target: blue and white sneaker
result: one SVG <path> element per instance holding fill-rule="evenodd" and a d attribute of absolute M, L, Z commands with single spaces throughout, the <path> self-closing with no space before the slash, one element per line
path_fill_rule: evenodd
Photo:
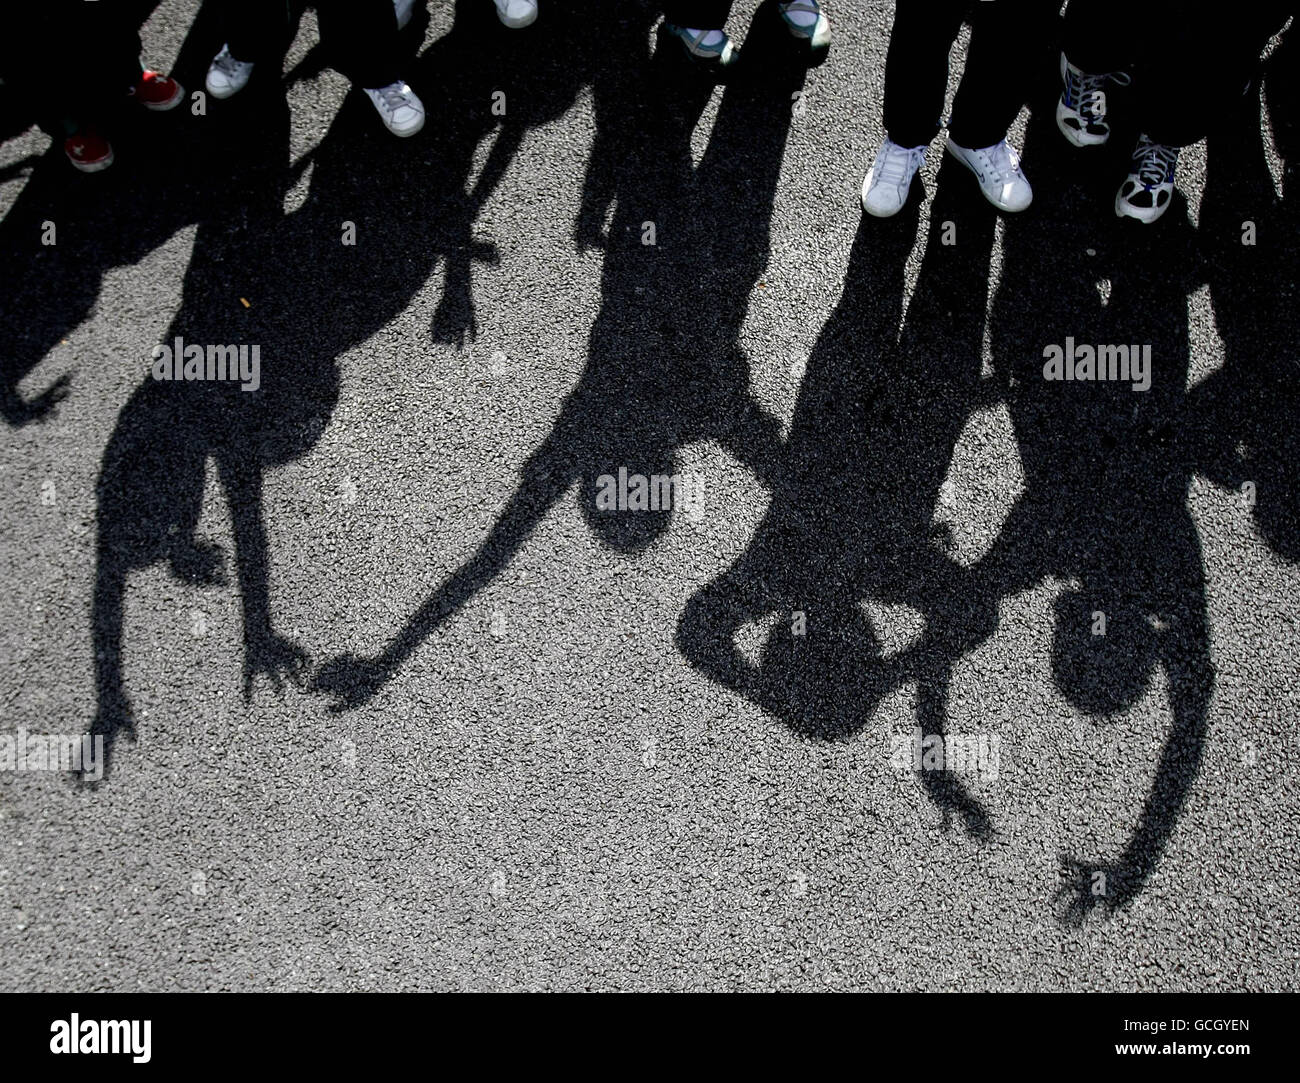
<path fill-rule="evenodd" d="M 1100 74 L 1085 73 L 1069 62 L 1062 52 L 1060 63 L 1063 88 L 1056 109 L 1056 118 L 1059 129 L 1072 144 L 1081 147 L 1104 145 L 1110 137 L 1110 127 L 1107 117 L 1108 107 L 1105 87 L 1108 81 L 1125 87 L 1132 81 L 1127 73 L 1119 72 Z"/>
<path fill-rule="evenodd" d="M 831 36 L 830 22 L 820 8 L 818 0 L 782 0 L 778 4 L 778 10 L 790 33 L 797 38 L 808 42 L 809 46 L 814 49 L 823 49 L 829 47 Z"/>
<path fill-rule="evenodd" d="M 1146 224 L 1153 223 L 1163 215 L 1172 201 L 1175 174 L 1179 148 L 1155 143 L 1142 133 L 1133 155 L 1133 167 L 1117 193 L 1115 207 L 1116 216 L 1133 218 Z"/>
<path fill-rule="evenodd" d="M 665 32 L 676 37 L 681 41 L 692 60 L 708 67 L 724 68 L 730 65 L 736 60 L 738 53 L 726 32 L 722 30 L 705 30 L 682 27 L 665 21 L 664 26 Z"/>

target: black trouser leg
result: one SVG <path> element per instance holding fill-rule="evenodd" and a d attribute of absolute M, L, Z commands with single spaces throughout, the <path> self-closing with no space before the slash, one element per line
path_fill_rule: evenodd
<path fill-rule="evenodd" d="M 274 60 L 285 48 L 290 26 L 290 20 L 287 0 L 222 0 L 220 9 L 228 47 L 236 60 L 251 63 L 262 63 Z"/>
<path fill-rule="evenodd" d="M 928 144 L 938 132 L 949 72 L 948 61 L 949 53 L 960 29 L 967 6 L 966 0 L 898 0 L 886 62 L 883 121 L 888 138 L 901 146 L 914 147 Z"/>
<path fill-rule="evenodd" d="M 1211 21 L 1192 14 L 1190 8 L 1162 48 L 1156 49 L 1141 68 L 1137 92 L 1138 119 L 1141 130 L 1157 143 L 1181 147 L 1200 141 L 1227 118 L 1246 91 L 1259 59 L 1261 43 L 1252 41 L 1238 28 L 1206 25 Z M 1195 102 L 1188 100 L 1194 72 Z"/>
<path fill-rule="evenodd" d="M 139 80 L 142 70 L 140 63 L 141 42 L 132 20 L 122 12 L 121 5 L 57 0 L 34 11 L 29 8 L 6 27 L 22 45 L 14 51 L 13 75 L 18 76 L 20 90 L 31 90 L 39 124 L 47 131 L 66 134 L 80 127 L 104 127 L 130 102 L 127 93 Z M 42 67 L 51 54 L 59 58 L 59 79 L 52 81 L 42 76 Z"/>
<path fill-rule="evenodd" d="M 375 88 L 389 85 L 401 78 L 402 47 L 392 0 L 319 0 L 317 8 L 322 40 L 335 67 L 355 84 L 364 88 Z"/>
<path fill-rule="evenodd" d="M 1145 42 L 1152 34 L 1153 3 L 1134 5 L 1121 0 L 1070 0 L 1064 21 L 1063 50 L 1073 65 L 1086 73 L 1099 74 L 1131 70 L 1137 63 Z"/>
<path fill-rule="evenodd" d="M 1066 19 L 1064 48 L 1069 61 L 1082 70 L 1097 74 L 1125 69 L 1132 75 L 1135 126 L 1154 141 L 1179 148 L 1200 141 L 1233 110 L 1255 72 L 1262 49 L 1277 17 L 1252 13 L 1225 15 L 1221 10 L 1187 8 L 1173 2 L 1135 6 L 1111 0 L 1071 0 Z"/>
<path fill-rule="evenodd" d="M 963 78 L 955 98 L 949 132 L 953 141 L 962 146 L 973 148 L 988 147 L 1003 140 L 1026 99 L 1035 62 L 1051 30 L 1055 12 L 1042 0 L 996 0 L 976 3 L 971 11 L 972 32 Z"/>
<path fill-rule="evenodd" d="M 732 0 L 670 0 L 665 6 L 665 17 L 667 21 L 676 25 L 701 30 L 723 29 L 732 5 Z"/>

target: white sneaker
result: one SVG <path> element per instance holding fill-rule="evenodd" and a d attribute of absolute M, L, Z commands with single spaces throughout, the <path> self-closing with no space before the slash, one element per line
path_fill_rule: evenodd
<path fill-rule="evenodd" d="M 500 21 L 506 26 L 513 29 L 518 29 L 531 25 L 538 17 L 538 0 L 495 0 L 497 10 Z"/>
<path fill-rule="evenodd" d="M 409 24 L 412 18 L 416 0 L 394 0 L 394 6 L 398 29 L 402 30 Z"/>
<path fill-rule="evenodd" d="M 865 211 L 876 217 L 889 217 L 898 213 L 906 203 L 913 178 L 925 159 L 927 147 L 905 148 L 886 138 L 879 149 L 873 165 L 867 172 L 862 189 L 862 204 Z"/>
<path fill-rule="evenodd" d="M 411 137 L 424 127 L 425 115 L 422 102 L 409 85 L 400 80 L 387 86 L 375 89 L 365 88 L 364 92 L 368 95 L 388 130 L 399 137 Z"/>
<path fill-rule="evenodd" d="M 1179 150 L 1175 147 L 1155 143 L 1142 133 L 1133 155 L 1133 164 L 1129 174 L 1116 195 L 1115 208 L 1117 216 L 1133 218 L 1150 225 L 1163 215 L 1172 201 L 1176 168 Z"/>
<path fill-rule="evenodd" d="M 254 67 L 254 63 L 240 61 L 234 58 L 227 45 L 223 44 L 222 48 L 212 61 L 205 79 L 205 88 L 210 95 L 217 99 L 226 99 L 237 93 L 247 85 Z"/>
<path fill-rule="evenodd" d="M 1032 189 L 1020 165 L 1018 153 L 1004 140 L 985 148 L 965 148 L 948 139 L 947 150 L 974 173 L 987 200 L 998 209 L 1013 213 L 1023 211 L 1031 204 L 1033 196 Z"/>

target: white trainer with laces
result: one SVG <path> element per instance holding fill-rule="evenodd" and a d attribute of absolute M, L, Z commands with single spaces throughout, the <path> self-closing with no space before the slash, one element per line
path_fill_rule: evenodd
<path fill-rule="evenodd" d="M 242 90 L 248 83 L 254 67 L 252 62 L 238 61 L 230 52 L 228 44 L 223 44 L 222 48 L 212 61 L 205 79 L 205 88 L 212 97 L 218 99 L 227 99 Z"/>
<path fill-rule="evenodd" d="M 1115 205 L 1116 216 L 1132 218 L 1150 225 L 1163 215 L 1172 201 L 1179 148 L 1153 142 L 1143 133 L 1133 154 L 1133 167 L 1117 193 Z"/>
<path fill-rule="evenodd" d="M 1056 107 L 1056 118 L 1059 129 L 1072 144 L 1081 147 L 1104 145 L 1110 137 L 1106 84 L 1112 82 L 1125 87 L 1132 81 L 1127 73 L 1117 72 L 1102 74 L 1087 74 L 1069 62 L 1063 52 L 1060 59 L 1062 91 Z"/>
<path fill-rule="evenodd" d="M 408 84 L 400 80 L 387 86 L 375 89 L 364 88 L 364 92 L 371 100 L 385 125 L 393 134 L 403 138 L 413 136 L 423 128 L 425 119 L 424 107 L 420 99 Z"/>
<path fill-rule="evenodd" d="M 1004 140 L 991 146 L 982 148 L 966 148 L 948 139 L 947 150 L 975 174 L 985 198 L 999 210 L 1015 213 L 1025 210 L 1032 202 L 1033 195 L 1031 186 L 1021 167 L 1018 152 Z"/>
<path fill-rule="evenodd" d="M 865 211 L 876 217 L 890 217 L 898 213 L 906 203 L 913 178 L 925 159 L 927 146 L 905 148 L 886 138 L 879 149 L 873 165 L 867 172 L 862 189 L 862 204 Z"/>
<path fill-rule="evenodd" d="M 494 0 L 500 21 L 510 29 L 519 29 L 531 25 L 538 18 L 538 0 Z"/>

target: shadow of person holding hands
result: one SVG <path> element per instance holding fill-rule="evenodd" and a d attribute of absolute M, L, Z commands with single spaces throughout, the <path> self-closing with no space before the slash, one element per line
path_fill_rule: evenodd
<path fill-rule="evenodd" d="M 994 618 L 965 608 L 963 570 L 931 523 L 954 447 L 972 410 L 987 403 L 991 388 L 981 377 L 981 355 L 995 215 L 975 190 L 947 175 L 955 166 L 946 162 L 941 170 L 923 262 L 904 316 L 905 266 L 916 241 L 918 190 L 898 218 L 863 218 L 850 256 L 842 296 L 810 355 L 769 508 L 746 551 L 729 569 L 693 596 L 678 625 L 678 649 L 707 677 L 755 702 L 809 740 L 848 740 L 869 724 L 882 698 L 905 684 L 917 685 L 918 721 L 926 734 L 943 738 L 949 671 L 965 639 Z M 954 773 L 921 770 L 918 780 L 942 812 L 945 827 L 956 814 L 972 837 L 988 838 L 993 830 L 988 814 Z M 910 606 L 925 616 L 925 630 L 909 645 L 888 654 L 863 605 L 870 600 Z M 742 626 L 775 619 L 756 665 L 747 660 L 735 640 Z"/>
<path fill-rule="evenodd" d="M 1286 561 L 1300 562 L 1300 493 L 1296 467 L 1300 454 L 1300 318 L 1295 285 L 1300 267 L 1300 206 L 1293 189 L 1300 181 L 1300 29 L 1293 24 L 1269 59 L 1264 82 L 1268 124 L 1283 162 L 1283 200 L 1269 171 L 1264 142 L 1265 120 L 1258 91 L 1244 96 L 1233 122 L 1209 139 L 1206 194 L 1202 203 L 1200 232 L 1216 327 L 1224 345 L 1224 364 L 1195 387 L 1189 397 L 1189 435 L 1196 466 L 1215 483 L 1237 491 L 1266 544 Z"/>
<path fill-rule="evenodd" d="M 439 307 L 467 330 L 473 323 L 466 263 L 459 262 L 472 220 L 464 211 L 476 148 L 494 129 L 488 73 L 499 58 L 498 34 L 485 38 L 475 16 L 429 47 L 413 76 L 449 118 L 410 140 L 397 141 L 373 123 L 369 101 L 350 93 L 319 146 L 289 165 L 289 119 L 280 83 L 260 80 L 222 107 L 221 138 L 206 130 L 199 139 L 225 158 L 223 183 L 243 198 L 220 201 L 199 227 L 179 309 L 156 353 L 181 345 L 181 355 L 140 362 L 145 379 L 123 409 L 103 457 L 97 493 L 98 547 L 92 619 L 98 706 L 92 732 L 104 736 L 107 752 L 120 731 L 134 736 L 133 713 L 123 680 L 123 607 L 129 576 L 160 562 L 181 582 L 203 586 L 224 583 L 222 554 L 196 536 L 210 459 L 231 512 L 236 573 L 243 618 L 243 692 L 251 700 L 257 678 L 301 680 L 310 667 L 307 651 L 274 629 L 264 479 L 266 471 L 308 454 L 328 427 L 341 390 L 340 358 L 385 328 L 424 288 L 441 260 L 448 268 L 447 292 L 464 295 Z M 576 99 L 586 68 L 563 73 L 539 59 L 513 75 L 538 74 L 514 123 L 520 128 L 558 115 Z M 474 188 L 474 199 L 486 199 L 520 142 L 502 131 Z M 249 367 L 221 379 L 220 361 L 229 347 Z M 308 185 L 300 206 L 285 214 L 299 185 Z M 392 199 L 393 183 L 402 184 L 402 199 Z"/>
<path fill-rule="evenodd" d="M 1031 118 L 1027 139 L 1046 193 L 1035 214 L 1008 224 L 992 326 L 993 349 L 1007 385 L 1007 400 L 1026 483 L 991 551 L 971 569 L 975 595 L 1003 599 L 1053 578 L 1063 584 L 1054 604 L 1051 668 L 1055 685 L 1072 707 L 1102 726 L 1133 708 L 1149 688 L 1157 666 L 1164 671 L 1172 720 L 1149 793 L 1127 846 L 1110 861 L 1084 861 L 1064 853 L 1058 903 L 1061 920 L 1076 924 L 1097 906 L 1113 912 L 1136 899 L 1160 861 L 1200 767 L 1213 682 L 1201 547 L 1187 502 L 1191 471 L 1181 438 L 1190 355 L 1187 300 L 1201 279 L 1195 237 L 1181 193 L 1158 226 L 1146 227 L 1106 214 L 1109 189 L 1105 168 L 1081 173 L 1074 153 L 1055 131 L 1050 107 L 1040 107 Z M 1076 229 L 1079 215 L 1096 211 L 1085 240 Z"/>
<path fill-rule="evenodd" d="M 323 666 L 315 685 L 332 697 L 334 710 L 353 709 L 372 697 L 423 641 L 504 569 L 538 524 L 576 483 L 580 511 L 606 547 L 631 555 L 644 550 L 666 531 L 674 510 L 666 508 L 629 515 L 603 509 L 596 500 L 599 477 L 627 472 L 675 476 L 678 450 L 691 442 L 714 439 L 767 482 L 780 455 L 780 425 L 749 392 L 749 363 L 737 345 L 749 298 L 768 261 L 770 219 L 791 116 L 791 99 L 804 80 L 806 59 L 767 5 L 760 9 L 736 74 L 724 91 L 712 136 L 699 166 L 692 166 L 691 136 L 712 90 L 674 42 L 661 42 L 652 59 L 631 52 L 622 63 L 622 75 L 599 86 L 595 153 L 607 156 L 591 164 L 574 237 L 579 246 L 604 246 L 603 303 L 590 335 L 588 363 L 545 440 L 525 461 L 516 491 L 476 552 L 442 583 L 373 657 L 340 656 Z M 607 237 L 599 227 L 610 205 L 614 214 Z"/>

